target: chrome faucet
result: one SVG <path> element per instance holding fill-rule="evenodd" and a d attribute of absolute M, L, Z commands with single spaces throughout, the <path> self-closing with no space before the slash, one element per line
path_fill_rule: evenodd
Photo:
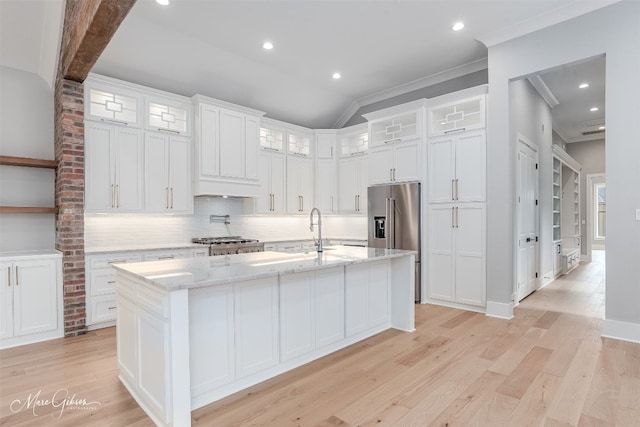
<path fill-rule="evenodd" d="M 317 252 L 323 252 L 322 239 L 322 228 L 321 213 L 319 209 L 317 208 L 313 208 L 310 213 L 310 231 L 313 232 L 314 230 L 314 225 L 318 225 L 318 242 L 316 243 L 315 244 L 317 248 Z M 313 220 L 314 212 L 317 212 L 318 219 L 316 224 L 314 224 Z"/>

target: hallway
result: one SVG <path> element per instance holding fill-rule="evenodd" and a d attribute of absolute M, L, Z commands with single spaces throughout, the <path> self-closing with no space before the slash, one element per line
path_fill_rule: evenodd
<path fill-rule="evenodd" d="M 533 293 L 522 301 L 518 307 L 523 308 L 581 315 L 600 319 L 604 319 L 605 307 L 605 250 L 592 250 L 592 261 L 588 263 L 583 262 L 574 270 L 570 273 L 560 277 L 545 287 Z"/>

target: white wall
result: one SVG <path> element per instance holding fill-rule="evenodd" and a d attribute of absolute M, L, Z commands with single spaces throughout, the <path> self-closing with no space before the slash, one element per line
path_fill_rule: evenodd
<path fill-rule="evenodd" d="M 581 215 L 581 219 L 585 221 L 581 226 L 582 241 L 584 242 L 588 239 L 592 239 L 593 233 L 588 232 L 586 223 L 588 212 L 587 206 L 588 200 L 588 189 L 587 175 L 592 174 L 601 174 L 605 173 L 605 140 L 601 139 L 567 144 L 566 152 L 582 165 L 580 180 L 580 187 L 581 201 L 580 205 Z M 588 256 L 588 245 L 584 244 L 581 247 L 581 253 Z"/>
<path fill-rule="evenodd" d="M 519 134 L 523 136 L 537 147 L 539 158 L 539 210 L 540 220 L 539 225 L 540 277 L 546 276 L 549 272 L 553 273 L 552 198 L 552 124 L 551 109 L 531 84 L 525 78 L 511 81 L 509 89 L 510 119 L 510 139 L 517 149 L 517 139 Z"/>
<path fill-rule="evenodd" d="M 606 159 L 608 197 L 607 228 L 606 315 L 602 333 L 640 341 L 640 262 L 640 222 L 635 220 L 635 210 L 640 208 L 640 191 L 628 191 L 640 183 L 640 128 L 636 125 L 640 112 L 640 97 L 635 87 L 640 71 L 640 24 L 640 2 L 626 0 L 568 21 L 489 48 L 489 86 L 490 84 L 487 163 L 488 217 L 487 296 L 490 303 L 509 304 L 514 274 L 513 252 L 515 239 L 513 235 L 514 215 L 515 150 L 510 140 L 509 125 L 509 81 L 560 65 L 601 55 L 606 55 L 606 110 L 607 132 Z"/>
<path fill-rule="evenodd" d="M 44 80 L 35 74 L 0 65 L 0 155 L 54 159 L 54 119 L 53 94 Z M 5 166 L 0 166 L 0 205 L 19 206 L 55 206 L 55 172 L 51 170 Z M 55 240 L 55 216 L 51 214 L 0 214 L 0 252 L 39 249 L 53 249 Z"/>

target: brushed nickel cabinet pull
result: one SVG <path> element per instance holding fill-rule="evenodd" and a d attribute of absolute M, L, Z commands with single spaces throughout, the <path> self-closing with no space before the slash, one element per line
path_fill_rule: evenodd
<path fill-rule="evenodd" d="M 9 266 L 7 267 L 8 279 L 8 287 L 12 286 L 11 285 L 11 266 Z"/>
<path fill-rule="evenodd" d="M 109 308 L 108 306 L 108 310 L 114 310 L 118 307 L 114 306 L 110 306 Z"/>
<path fill-rule="evenodd" d="M 451 179 L 451 199 L 454 200 L 455 200 L 455 192 L 454 188 L 455 184 L 455 180 L 453 179 Z"/>
<path fill-rule="evenodd" d="M 111 207 L 114 208 L 115 206 L 115 187 L 112 183 L 111 188 Z"/>
<path fill-rule="evenodd" d="M 455 192 L 456 196 L 456 200 L 459 200 L 459 179 L 456 178 L 455 181 L 455 187 L 456 191 Z"/>
<path fill-rule="evenodd" d="M 15 285 L 18 286 L 19 286 L 19 280 L 18 267 L 16 264 L 15 269 Z"/>
<path fill-rule="evenodd" d="M 117 184 L 116 187 L 116 208 L 119 208 L 120 195 L 119 188 L 119 184 Z"/>
<path fill-rule="evenodd" d="M 451 228 L 455 228 L 455 207 L 452 207 L 451 210 Z"/>
<path fill-rule="evenodd" d="M 170 208 L 173 209 L 174 205 L 174 196 L 173 187 L 171 187 L 170 190 Z"/>

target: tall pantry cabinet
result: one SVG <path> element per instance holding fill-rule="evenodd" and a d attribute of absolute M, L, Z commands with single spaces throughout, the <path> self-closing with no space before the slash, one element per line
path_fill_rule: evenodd
<path fill-rule="evenodd" d="M 428 113 L 428 195 L 427 222 L 427 281 L 428 297 L 431 302 L 463 308 L 484 309 L 486 305 L 486 189 L 486 86 L 480 86 L 429 100 Z"/>

